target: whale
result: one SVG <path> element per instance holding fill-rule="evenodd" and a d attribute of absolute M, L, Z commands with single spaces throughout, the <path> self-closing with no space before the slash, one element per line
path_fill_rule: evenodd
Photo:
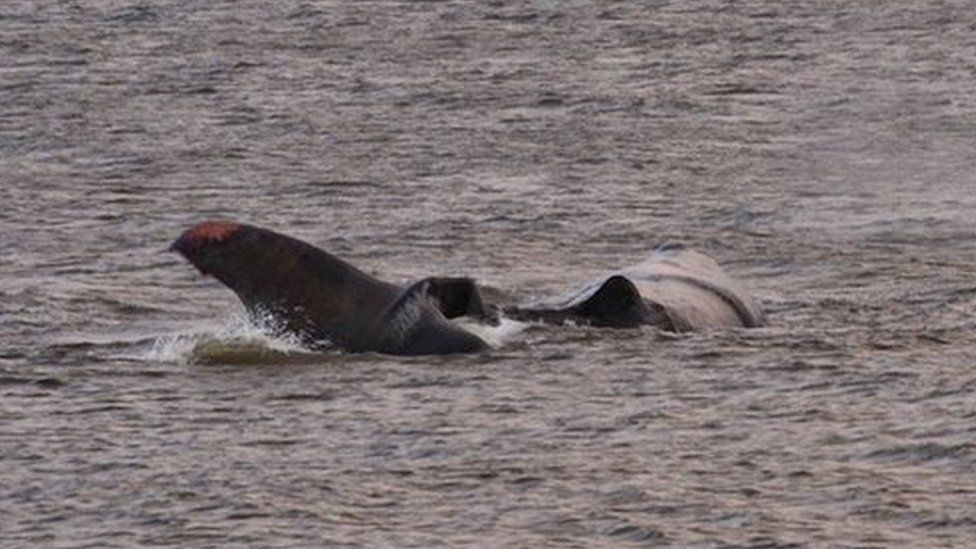
<path fill-rule="evenodd" d="M 646 325 L 670 332 L 695 332 L 738 327 L 751 328 L 763 326 L 767 320 L 761 306 L 739 281 L 727 274 L 712 257 L 682 245 L 661 246 L 641 263 L 611 272 L 554 297 L 505 306 L 486 304 L 475 281 L 467 277 L 426 277 L 405 287 L 383 281 L 308 243 L 271 230 L 230 221 L 205 221 L 184 231 L 170 246 L 201 272 L 218 280 L 235 293 L 251 316 L 274 333 L 295 335 L 305 347 L 314 350 L 338 348 L 353 352 L 373 352 L 397 355 L 435 355 L 483 352 L 491 348 L 487 342 L 455 321 L 463 318 L 497 326 L 501 316 L 518 321 L 558 324 L 570 323 L 609 328 L 633 328 Z"/>
<path fill-rule="evenodd" d="M 296 335 L 303 345 L 313 350 L 338 348 L 353 352 L 372 352 L 396 355 L 438 355 L 481 352 L 490 348 L 485 341 L 452 321 L 461 317 L 470 317 L 487 322 L 498 320 L 485 305 L 473 280 L 462 277 L 427 277 L 404 287 L 381 280 L 306 242 L 267 229 L 225 220 L 213 220 L 197 224 L 183 232 L 170 246 L 204 275 L 211 276 L 233 291 L 253 318 L 259 319 L 275 333 Z"/>
<path fill-rule="evenodd" d="M 759 304 L 741 283 L 726 273 L 712 257 L 680 244 L 661 246 L 642 262 L 598 277 L 557 296 L 506 307 L 503 311 L 507 317 L 519 320 L 558 324 L 567 323 L 614 328 L 632 328 L 647 324 L 669 332 L 699 332 L 725 328 L 754 328 L 766 324 L 765 315 Z"/>

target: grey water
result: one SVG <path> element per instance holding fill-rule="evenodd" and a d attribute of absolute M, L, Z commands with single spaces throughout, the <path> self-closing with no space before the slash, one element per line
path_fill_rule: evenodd
<path fill-rule="evenodd" d="M 973 547 L 976 543 L 976 14 L 971 1 L 505 1 L 5 0 L 0 8 L 0 547 Z M 430 358 L 308 353 L 246 325 L 234 295 L 166 250 L 183 229 L 211 217 L 253 223 L 303 238 L 387 280 L 404 283 L 429 275 L 471 275 L 497 295 L 526 300 L 560 291 L 593 275 L 640 261 L 658 244 L 681 242 L 711 255 L 752 289 L 768 313 L 769 327 L 678 336 L 657 331 L 527 326 L 486 355 Z"/>

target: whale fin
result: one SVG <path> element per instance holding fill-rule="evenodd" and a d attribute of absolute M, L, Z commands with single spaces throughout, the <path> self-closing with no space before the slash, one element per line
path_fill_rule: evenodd
<path fill-rule="evenodd" d="M 506 315 L 518 320 L 538 320 L 550 323 L 560 323 L 571 320 L 599 327 L 627 328 L 648 324 L 671 330 L 672 322 L 664 308 L 654 303 L 644 300 L 638 289 L 630 279 L 621 275 L 613 275 L 594 284 L 590 284 L 575 292 L 548 302 L 537 303 L 526 307 L 510 307 L 505 309 Z"/>
<path fill-rule="evenodd" d="M 446 318 L 470 317 L 477 320 L 494 325 L 498 324 L 499 320 L 496 312 L 485 305 L 477 285 L 473 279 L 465 277 L 429 277 L 420 282 L 427 282 L 427 292 L 433 299 L 435 305 Z"/>
<path fill-rule="evenodd" d="M 582 318 L 592 325 L 603 327 L 633 327 L 651 323 L 652 312 L 640 295 L 639 291 L 631 281 L 622 275 L 615 275 L 608 278 L 586 299 L 572 307 L 572 314 Z"/>
<path fill-rule="evenodd" d="M 481 351 L 490 348 L 484 341 L 450 322 L 444 312 L 442 296 L 448 296 L 447 309 L 452 316 L 463 316 L 472 308 L 481 307 L 480 300 L 476 303 L 471 298 L 465 298 L 470 290 L 478 291 L 470 279 L 454 279 L 428 278 L 419 281 L 405 289 L 379 318 L 375 324 L 375 332 L 369 335 L 378 343 L 376 351 L 408 355 L 464 353 Z"/>
<path fill-rule="evenodd" d="M 184 232 L 170 248 L 181 254 L 202 273 L 214 277 L 235 292 L 251 315 L 259 319 L 271 315 L 276 331 L 295 333 L 306 346 L 322 348 L 335 344 L 347 348 L 355 343 L 369 323 L 399 293 L 397 287 L 378 280 L 320 249 L 301 241 L 266 229 L 224 221 L 212 221 L 197 225 Z"/>

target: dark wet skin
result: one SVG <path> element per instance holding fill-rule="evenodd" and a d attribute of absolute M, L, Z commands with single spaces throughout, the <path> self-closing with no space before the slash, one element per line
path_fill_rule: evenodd
<path fill-rule="evenodd" d="M 335 345 L 353 352 L 371 351 L 406 355 L 467 353 L 485 350 L 488 346 L 477 337 L 450 323 L 446 318 L 471 313 L 485 314 L 476 290 L 462 279 L 427 279 L 407 289 L 382 281 L 307 243 L 266 229 L 227 222 L 206 222 L 189 229 L 174 242 L 172 249 L 182 255 L 204 274 L 212 276 L 234 291 L 254 318 L 272 316 L 279 331 L 293 333 L 310 348 L 323 349 Z"/>

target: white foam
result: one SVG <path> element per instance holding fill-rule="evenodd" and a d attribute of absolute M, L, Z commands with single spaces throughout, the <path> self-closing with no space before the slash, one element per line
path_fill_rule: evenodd
<path fill-rule="evenodd" d="M 502 317 L 498 325 L 494 326 L 469 317 L 460 317 L 451 321 L 463 329 L 479 337 L 492 348 L 497 349 L 501 347 L 507 342 L 527 328 L 530 324 Z"/>

